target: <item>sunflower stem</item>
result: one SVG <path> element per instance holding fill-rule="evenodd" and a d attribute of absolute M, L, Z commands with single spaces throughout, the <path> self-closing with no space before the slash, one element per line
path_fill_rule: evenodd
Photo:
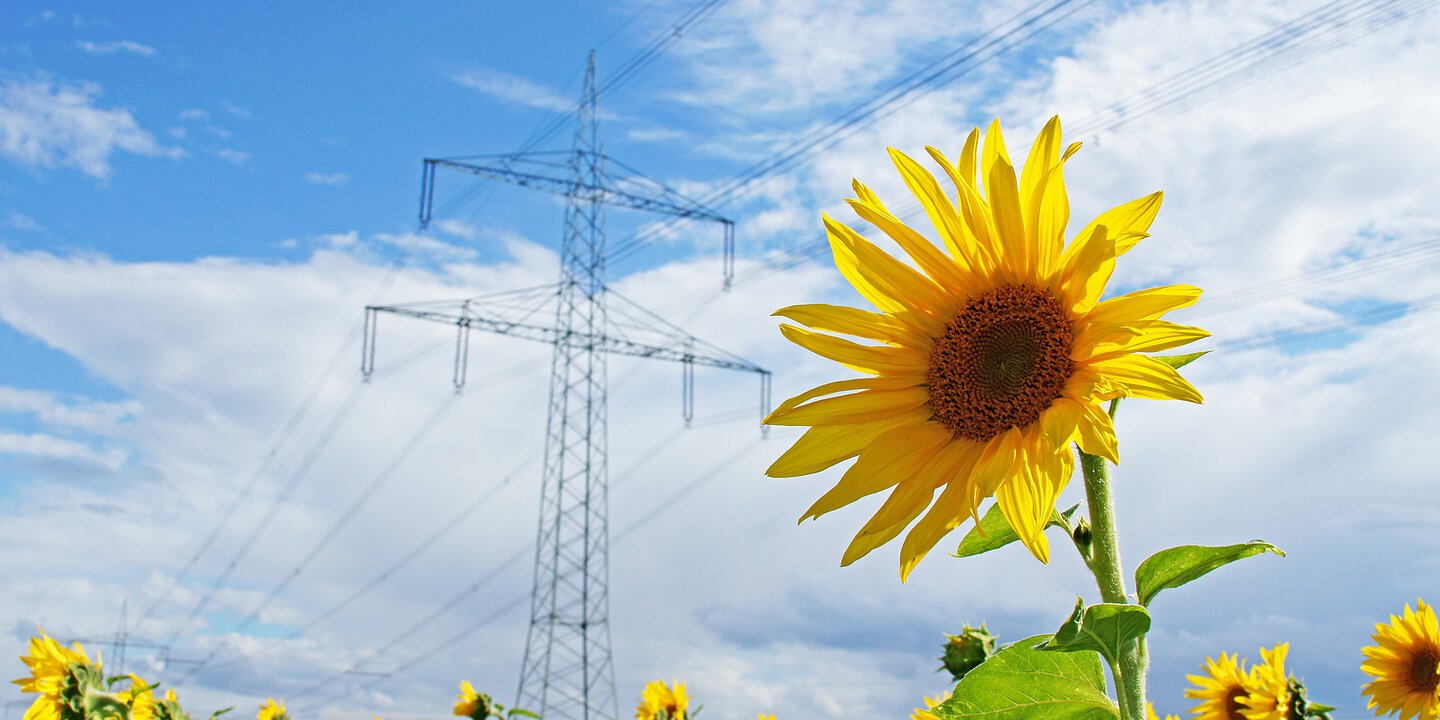
<path fill-rule="evenodd" d="M 1112 489 L 1107 465 L 1104 459 L 1080 451 L 1080 457 L 1092 530 L 1092 556 L 1088 564 L 1096 580 L 1102 600 L 1107 603 L 1129 604 L 1121 565 Z M 1124 644 L 1121 650 L 1118 664 L 1112 667 L 1121 714 L 1121 720 L 1145 720 L 1145 652 L 1142 639 Z"/>

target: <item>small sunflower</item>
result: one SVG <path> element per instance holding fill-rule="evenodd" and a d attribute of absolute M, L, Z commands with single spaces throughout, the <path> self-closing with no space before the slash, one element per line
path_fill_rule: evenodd
<path fill-rule="evenodd" d="M 688 720 L 688 700 L 685 685 L 677 682 L 673 682 L 673 688 L 658 680 L 647 684 L 642 693 L 641 703 L 637 707 L 636 720 Z"/>
<path fill-rule="evenodd" d="M 851 208 L 901 246 L 915 266 L 897 260 L 842 223 L 823 216 L 837 268 L 878 311 L 813 303 L 783 308 L 774 313 L 806 326 L 782 324 L 780 330 L 792 342 L 868 376 L 827 383 L 783 402 L 765 422 L 811 428 L 766 471 L 773 478 L 816 473 L 855 456 L 859 459 L 800 519 L 816 517 L 887 489 L 889 496 L 848 547 L 841 562 L 847 565 L 894 538 L 917 520 L 901 546 L 902 580 L 937 542 L 993 495 L 1020 539 L 1041 562 L 1049 561 L 1044 527 L 1074 468 L 1073 439 L 1085 452 L 1119 462 L 1113 424 L 1099 403 L 1124 396 L 1202 402 L 1201 395 L 1169 365 L 1140 353 L 1169 349 L 1208 336 L 1206 331 L 1161 320 L 1160 315 L 1193 304 L 1202 291 L 1188 284 L 1154 288 L 1099 301 L 1119 257 L 1145 237 L 1162 199 L 1158 192 L 1108 210 L 1065 243 L 1069 211 L 1062 170 L 1079 143 L 1062 150 L 1059 119 L 1053 117 L 1036 138 L 1017 180 L 997 119 L 990 127 L 981 150 L 978 128 L 969 134 L 958 164 L 927 147 L 959 193 L 952 196 L 919 163 L 892 147 L 889 155 L 943 239 L 944 251 L 898 219 L 867 186 L 855 180 Z M 860 337 L 862 344 L 827 333 Z"/>
<path fill-rule="evenodd" d="M 40 629 L 40 636 L 31 639 L 29 645 L 30 655 L 19 657 L 31 671 L 31 676 L 11 681 L 21 687 L 22 692 L 40 694 L 25 713 L 23 720 L 84 720 L 83 701 L 87 687 L 102 687 L 103 675 L 99 658 L 92 663 L 79 643 L 74 643 L 73 649 L 67 649 Z"/>
<path fill-rule="evenodd" d="M 1376 714 L 1399 712 L 1402 719 L 1435 720 L 1440 717 L 1440 628 L 1433 608 L 1418 598 L 1415 611 L 1406 604 L 1403 618 L 1392 615 L 1389 624 L 1377 624 L 1373 638 L 1377 645 L 1364 648 L 1362 671 L 1377 678 L 1363 687 L 1362 694 L 1369 696 L 1368 708 L 1376 709 Z"/>
<path fill-rule="evenodd" d="M 1287 720 L 1291 701 L 1290 681 L 1284 666 L 1289 643 L 1280 643 L 1271 650 L 1260 649 L 1263 663 L 1253 669 L 1254 686 L 1246 702 L 1246 709 L 1241 712 L 1249 720 Z"/>
<path fill-rule="evenodd" d="M 1187 675 L 1187 679 L 1198 687 L 1185 690 L 1184 696 L 1204 701 L 1190 711 L 1198 716 L 1194 720 L 1251 720 L 1245 713 L 1248 708 L 1247 702 L 1256 686 L 1254 671 L 1245 669 L 1245 663 L 1237 657 L 1222 653 L 1218 661 L 1207 657 L 1204 669 L 1205 675 Z"/>
<path fill-rule="evenodd" d="M 157 713 L 157 702 L 154 696 L 154 688 L 144 680 L 133 674 L 128 674 L 132 684 L 129 689 L 118 693 L 119 698 L 129 709 L 129 720 L 155 720 Z"/>
<path fill-rule="evenodd" d="M 937 707 L 951 697 L 951 691 L 946 691 L 934 697 L 924 696 L 925 708 L 915 708 L 911 715 L 910 720 L 938 720 L 938 717 L 930 711 Z"/>
<path fill-rule="evenodd" d="M 267 699 L 266 704 L 262 705 L 257 716 L 257 720 L 289 720 L 289 716 L 282 702 L 276 701 L 273 697 Z"/>
<path fill-rule="evenodd" d="M 493 715 L 493 702 L 490 696 L 484 693 L 478 693 L 468 681 L 462 681 L 460 687 L 461 691 L 453 708 L 453 715 L 467 717 L 477 720 L 483 720 Z"/>

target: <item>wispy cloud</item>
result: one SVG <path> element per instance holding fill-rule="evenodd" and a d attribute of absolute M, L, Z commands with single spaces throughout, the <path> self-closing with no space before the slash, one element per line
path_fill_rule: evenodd
<path fill-rule="evenodd" d="M 191 108 L 180 111 L 178 114 L 179 119 L 184 120 L 207 120 L 212 116 L 206 111 L 199 108 Z"/>
<path fill-rule="evenodd" d="M 235 149 L 225 148 L 215 152 L 216 156 L 222 159 L 237 165 L 241 165 L 247 163 L 251 158 L 251 154 L 247 152 Z"/>
<path fill-rule="evenodd" d="M 308 182 L 319 185 L 328 185 L 333 186 L 345 184 L 349 179 L 349 174 L 342 172 L 323 173 L 315 172 L 305 174 L 305 178 Z"/>
<path fill-rule="evenodd" d="M 97 450 L 83 443 L 44 434 L 17 434 L 0 432 L 0 455 L 21 455 L 101 467 L 113 471 L 122 466 L 127 458 L 126 453 L 117 449 Z"/>
<path fill-rule="evenodd" d="M 17 211 L 12 211 L 9 216 L 4 221 L 0 221 L 0 225 L 8 228 L 25 231 L 43 231 L 46 229 L 32 218 Z"/>
<path fill-rule="evenodd" d="M 252 115 L 251 111 L 247 108 L 235 104 L 227 100 L 221 100 L 219 104 L 231 115 L 240 119 L 249 119 Z"/>
<path fill-rule="evenodd" d="M 565 98 L 553 90 L 524 77 L 486 68 L 469 68 L 453 72 L 450 76 L 451 80 L 463 86 L 477 91 L 509 105 L 536 108 L 560 112 L 567 111 L 575 107 L 575 102 Z"/>
<path fill-rule="evenodd" d="M 100 87 L 92 83 L 66 83 L 40 78 L 26 81 L 9 80 L 0 85 L 0 154 L 19 165 L 30 167 L 64 167 L 76 169 L 94 178 L 105 179 L 113 172 L 109 157 L 118 150 L 140 155 L 180 157 L 182 150 L 161 146 L 151 133 L 141 128 L 129 110 L 121 108 L 103 108 L 96 105 L 101 93 Z"/>
<path fill-rule="evenodd" d="M 125 53 L 148 57 L 155 55 L 157 51 L 152 47 L 129 40 L 107 41 L 97 42 L 81 40 L 77 42 L 77 47 L 88 53 L 96 55 L 109 55 L 119 53 Z"/>
<path fill-rule="evenodd" d="M 436 221 L 435 225 L 440 231 L 450 235 L 467 239 L 474 239 L 477 233 L 476 228 L 471 224 L 461 220 L 447 218 Z"/>

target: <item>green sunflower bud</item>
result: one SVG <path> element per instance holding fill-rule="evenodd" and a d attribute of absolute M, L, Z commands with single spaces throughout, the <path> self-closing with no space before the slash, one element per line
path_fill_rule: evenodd
<path fill-rule="evenodd" d="M 1083 557 L 1088 561 L 1093 557 L 1092 548 L 1092 542 L 1093 538 L 1091 528 L 1086 519 L 1082 517 L 1075 526 L 1072 533 L 1072 537 L 1078 549 Z"/>
<path fill-rule="evenodd" d="M 1286 720 L 1305 720 L 1309 718 L 1316 718 L 1320 720 L 1332 720 L 1329 714 L 1335 707 L 1312 702 L 1308 700 L 1307 690 L 1301 681 L 1292 676 L 1288 679 L 1289 691 L 1289 703 L 1286 713 Z"/>
<path fill-rule="evenodd" d="M 942 668 L 950 672 L 955 681 L 959 681 L 968 672 L 978 666 L 994 654 L 997 637 L 989 633 L 984 624 L 977 629 L 966 624 L 960 635 L 947 635 L 947 642 L 943 644 Z"/>

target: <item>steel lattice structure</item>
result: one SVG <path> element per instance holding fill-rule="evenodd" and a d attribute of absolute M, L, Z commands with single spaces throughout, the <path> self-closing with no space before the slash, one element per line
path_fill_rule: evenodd
<path fill-rule="evenodd" d="M 367 307 L 361 369 L 367 378 L 373 373 L 378 315 L 384 313 L 456 325 L 457 333 L 454 380 L 457 391 L 464 385 L 471 329 L 538 340 L 553 345 L 541 496 L 528 634 L 516 705 L 539 713 L 548 720 L 619 720 L 608 615 L 607 355 L 619 354 L 680 362 L 683 366 L 683 409 L 687 423 L 693 416 L 694 367 L 698 365 L 757 373 L 761 381 L 760 413 L 767 411 L 771 374 L 759 366 L 699 340 L 616 293 L 606 285 L 606 205 L 718 223 L 724 225 L 724 281 L 727 288 L 733 273 L 733 222 L 603 154 L 600 139 L 593 51 L 589 59 L 573 148 L 569 153 L 527 153 L 424 160 L 420 218 L 422 229 L 430 223 L 437 167 L 563 195 L 566 200 L 559 283 L 461 300 Z M 537 299 L 554 302 L 553 325 L 537 320 Z"/>

